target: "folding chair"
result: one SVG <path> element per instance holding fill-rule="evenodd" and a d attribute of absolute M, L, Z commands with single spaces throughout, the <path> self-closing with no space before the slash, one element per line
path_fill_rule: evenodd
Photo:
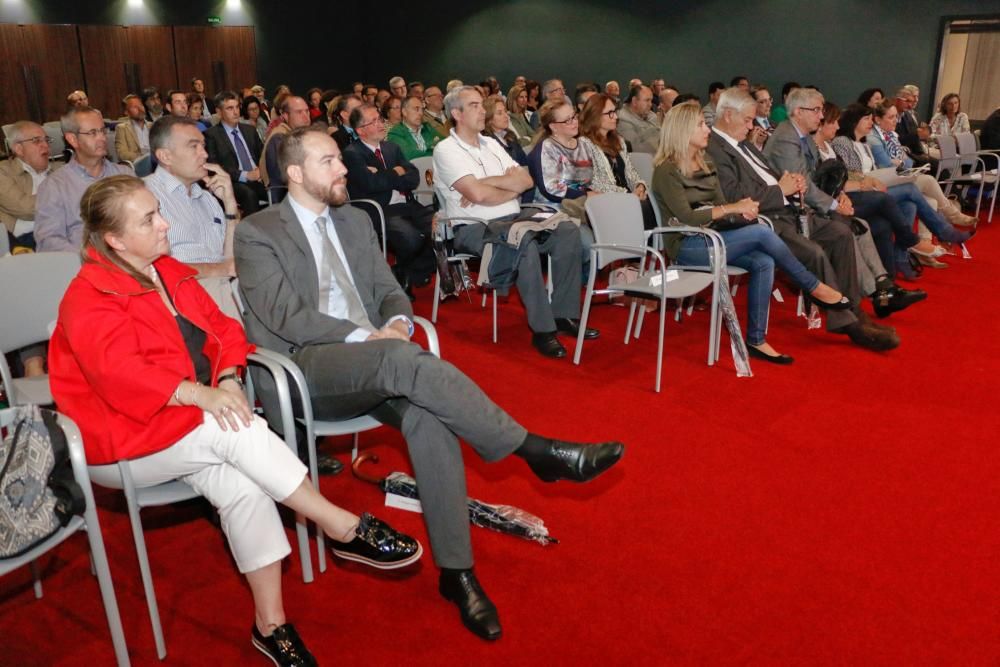
<path fill-rule="evenodd" d="M 43 590 L 36 564 L 38 558 L 55 548 L 82 528 L 86 532 L 89 545 L 92 570 L 96 575 L 112 639 L 116 660 L 119 667 L 127 667 L 130 663 L 119 611 L 102 535 L 90 480 L 88 476 L 81 434 L 75 423 L 66 416 L 56 413 L 57 422 L 61 426 L 66 437 L 73 474 L 83 493 L 85 504 L 84 515 L 72 517 L 67 525 L 61 528 L 53 535 L 20 556 L 0 561 L 0 577 L 26 564 L 30 565 L 34 578 L 35 598 L 43 598 Z M 0 409 L 0 427 L 7 427 L 15 421 L 19 408 Z"/>
<path fill-rule="evenodd" d="M 433 158 L 429 156 L 425 157 L 414 158 L 411 162 L 418 171 L 419 177 L 417 189 L 413 191 L 414 197 L 422 204 L 426 206 L 433 204 L 434 200 L 433 175 Z M 427 182 L 429 177 L 430 183 Z"/>
<path fill-rule="evenodd" d="M 938 138 L 941 154 L 938 171 L 936 177 L 945 187 L 944 194 L 949 195 L 953 186 L 957 186 L 967 190 L 975 185 L 978 190 L 975 217 L 979 217 L 984 192 L 987 186 L 992 186 L 990 214 L 988 221 L 992 222 L 996 199 L 996 191 L 1000 178 L 997 168 L 989 169 L 987 159 L 992 164 L 998 161 L 997 154 L 990 151 L 975 151 L 975 137 L 971 135 L 964 139 L 944 135 Z M 957 141 L 965 141 L 967 148 L 971 148 L 970 152 L 961 152 Z M 949 176 L 942 179 L 942 173 L 945 169 L 949 170 Z"/>

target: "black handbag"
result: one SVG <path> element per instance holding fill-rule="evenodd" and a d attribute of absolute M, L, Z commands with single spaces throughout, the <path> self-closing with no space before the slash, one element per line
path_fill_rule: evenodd
<path fill-rule="evenodd" d="M 814 171 L 813 180 L 819 189 L 828 195 L 835 198 L 840 195 L 848 179 L 848 171 L 846 165 L 838 159 L 828 159 L 819 163 Z"/>

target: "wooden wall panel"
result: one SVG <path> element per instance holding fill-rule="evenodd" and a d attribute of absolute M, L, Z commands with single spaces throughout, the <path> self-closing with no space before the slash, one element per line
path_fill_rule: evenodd
<path fill-rule="evenodd" d="M 42 112 L 45 121 L 57 119 L 65 112 L 66 97 L 73 89 L 84 89 L 84 78 L 76 27 L 72 25 L 55 25 L 33 24 L 17 26 L 22 32 L 24 53 L 20 54 L 27 61 L 38 66 L 41 74 L 39 83 Z"/>
<path fill-rule="evenodd" d="M 179 80 L 186 89 L 195 75 L 205 81 L 208 95 L 213 95 L 223 89 L 239 89 L 257 82 L 257 70 L 254 28 L 243 26 L 198 27 L 192 26 L 174 26 L 174 41 Z M 225 75 L 224 80 L 217 76 L 212 64 L 220 62 L 224 64 Z"/>
<path fill-rule="evenodd" d="M 0 124 L 8 124 L 21 119 L 29 119 L 29 108 L 21 68 L 23 46 L 19 26 L 15 24 L 0 24 Z"/>
<path fill-rule="evenodd" d="M 178 85 L 173 49 L 172 29 L 168 26 L 115 26 L 79 25 L 81 49 L 89 96 L 92 104 L 103 110 L 107 118 L 118 118 L 122 113 L 121 100 L 126 93 L 140 93 L 142 88 L 152 85 L 158 87 L 162 93 Z M 139 78 L 137 86 L 130 86 L 125 67 L 130 63 L 138 67 Z"/>

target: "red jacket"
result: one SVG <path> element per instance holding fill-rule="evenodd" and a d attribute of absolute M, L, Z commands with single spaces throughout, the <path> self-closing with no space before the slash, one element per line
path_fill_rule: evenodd
<path fill-rule="evenodd" d="M 181 380 L 195 380 L 194 366 L 175 320 L 156 291 L 144 288 L 133 278 L 91 251 L 90 259 L 69 286 L 59 308 L 59 318 L 49 346 L 50 386 L 58 408 L 74 420 L 80 427 L 89 464 L 105 464 L 150 454 L 171 446 L 203 422 L 203 411 L 195 406 L 167 406 Z M 197 271 L 169 257 L 162 257 L 154 264 L 179 313 L 207 333 L 204 353 L 211 363 L 213 387 L 221 369 L 245 365 L 248 352 L 253 351 L 240 324 L 222 313 L 194 277 Z"/>

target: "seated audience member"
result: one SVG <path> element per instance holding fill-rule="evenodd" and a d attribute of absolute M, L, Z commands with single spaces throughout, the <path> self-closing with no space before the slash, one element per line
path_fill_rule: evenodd
<path fill-rule="evenodd" d="M 995 151 L 1000 150 L 1000 106 L 989 115 L 980 131 L 980 149 L 987 150 Z"/>
<path fill-rule="evenodd" d="M 127 166 L 115 164 L 106 159 L 107 151 L 107 132 L 101 112 L 87 107 L 78 107 L 67 112 L 61 119 L 61 127 L 67 146 L 73 150 L 73 155 L 64 167 L 53 172 L 38 187 L 34 234 L 37 251 L 79 251 L 81 244 L 83 225 L 80 215 L 80 200 L 83 193 L 92 182 L 117 174 L 131 174 L 132 170 Z"/>
<path fill-rule="evenodd" d="M 698 104 L 692 102 L 675 106 L 667 114 L 662 127 L 653 180 L 653 193 L 664 216 L 677 218 L 682 225 L 717 228 L 725 241 L 727 262 L 749 271 L 747 341 L 750 357 L 778 364 L 792 364 L 792 357 L 777 352 L 765 339 L 767 316 L 775 266 L 782 269 L 818 306 L 832 310 L 845 310 L 853 306 L 840 292 L 821 282 L 800 263 L 776 234 L 766 225 L 756 223 L 759 203 L 747 197 L 728 204 L 720 189 L 715 167 L 705 155 L 711 130 L 705 124 Z M 709 258 L 704 238 L 693 236 L 669 235 L 664 238 L 666 254 L 676 263 L 686 265 L 709 265 Z"/>
<path fill-rule="evenodd" d="M 516 85 L 510 89 L 506 101 L 506 107 L 509 118 L 509 129 L 514 135 L 518 143 L 523 147 L 530 145 L 534 133 L 535 113 L 528 108 L 528 97 L 526 89 L 522 86 Z"/>
<path fill-rule="evenodd" d="M 424 105 L 423 122 L 428 124 L 443 138 L 448 137 L 447 119 L 443 109 L 443 105 L 444 95 L 439 86 L 430 86 L 425 89 L 423 97 Z"/>
<path fill-rule="evenodd" d="M 193 95 L 202 101 L 202 114 L 203 120 L 207 123 L 211 123 L 210 119 L 215 110 L 214 102 L 207 97 L 204 81 L 197 77 L 191 79 L 191 90 L 188 95 L 188 102 L 189 110 L 192 103 L 191 96 Z"/>
<path fill-rule="evenodd" d="M 696 102 L 700 107 L 702 104 L 701 99 L 696 95 L 692 93 L 682 93 L 675 98 L 673 102 L 672 107 L 683 103 L 692 102 Z"/>
<path fill-rule="evenodd" d="M 921 133 L 919 124 L 914 113 L 911 113 L 916 103 L 916 99 L 912 92 L 903 86 L 894 96 L 893 103 L 897 107 L 898 117 L 896 131 L 900 143 L 907 151 L 910 157 L 918 167 L 929 163 L 931 173 L 936 173 L 938 167 L 937 160 L 928 155 Z"/>
<path fill-rule="evenodd" d="M 222 167 L 232 180 L 236 199 L 245 216 L 259 210 L 261 200 L 267 201 L 267 195 L 258 164 L 264 149 L 255 129 L 239 122 L 240 102 L 238 95 L 232 91 L 225 91 L 216 96 L 216 106 L 221 121 L 204 132 L 209 161 Z"/>
<path fill-rule="evenodd" d="M 163 114 L 163 107 L 158 89 L 155 87 L 147 87 L 141 92 L 140 99 L 145 110 L 147 120 L 152 123 L 159 119 Z"/>
<path fill-rule="evenodd" d="M 302 463 L 252 410 L 242 391 L 241 373 L 251 348 L 238 322 L 223 315 L 195 281 L 185 280 L 194 271 L 168 256 L 167 223 L 158 212 L 157 200 L 134 176 L 115 176 L 89 186 L 81 204 L 85 221 L 84 264 L 65 294 L 50 345 L 50 383 L 58 406 L 80 426 L 92 479 L 103 486 L 121 487 L 117 461 L 128 459 L 133 482 L 140 489 L 179 477 L 216 507 L 236 565 L 246 577 L 254 601 L 255 617 L 251 632 L 253 645 L 278 665 L 313 665 L 317 664 L 284 614 L 281 598 L 281 560 L 291 552 L 275 501 L 313 520 L 333 541 L 333 554 L 385 570 L 414 563 L 422 553 L 421 544 L 365 513 L 361 518 L 328 502 L 313 486 Z"/>
<path fill-rule="evenodd" d="M 930 121 L 930 137 L 935 143 L 940 136 L 951 136 L 971 132 L 968 115 L 961 111 L 961 100 L 959 95 L 955 93 L 949 93 L 943 98 L 936 113 Z"/>
<path fill-rule="evenodd" d="M 742 75 L 737 75 L 731 79 L 729 87 L 737 87 L 749 93 L 750 91 L 750 85 L 749 80 L 746 76 Z"/>
<path fill-rule="evenodd" d="M 534 186 L 528 169 L 518 166 L 497 142 L 481 135 L 486 123 L 482 99 L 473 87 L 458 87 L 446 96 L 445 107 L 454 125 L 450 137 L 439 144 L 434 153 L 435 188 L 446 217 L 468 216 L 486 220 L 511 221 L 520 215 L 519 201 L 523 193 Z M 556 333 L 577 337 L 579 327 L 582 251 L 579 226 L 567 220 L 559 223 L 543 241 L 536 237 L 525 241 L 526 247 L 518 254 L 516 284 L 527 314 L 533 345 L 544 357 L 565 358 L 566 352 Z M 456 251 L 482 255 L 486 229 L 484 225 L 455 223 L 454 232 Z M 553 296 L 550 303 L 542 274 L 540 254 L 549 254 L 552 259 Z"/>
<path fill-rule="evenodd" d="M 255 129 L 261 142 L 265 142 L 267 135 L 267 128 L 268 122 L 262 110 L 259 99 L 256 96 L 252 95 L 243 98 L 241 105 L 241 121 L 249 125 Z"/>
<path fill-rule="evenodd" d="M 332 114 L 330 127 L 335 128 L 331 135 L 337 143 L 341 151 L 345 150 L 348 145 L 358 140 L 357 134 L 351 126 L 349 119 L 352 112 L 363 104 L 362 99 L 354 95 L 341 95 L 331 109 Z"/>
<path fill-rule="evenodd" d="M 542 87 L 542 96 L 541 103 L 559 101 L 563 101 L 566 96 L 566 90 L 562 81 L 558 79 L 552 79 L 545 82 Z"/>
<path fill-rule="evenodd" d="M 604 93 L 614 99 L 616 104 L 618 103 L 620 96 L 620 86 L 618 81 L 612 80 L 605 83 Z"/>
<path fill-rule="evenodd" d="M 589 98 L 594 94 L 598 93 L 600 89 L 594 82 L 584 82 L 577 84 L 574 93 L 574 100 L 577 112 L 582 111 L 584 105 Z"/>
<path fill-rule="evenodd" d="M 388 131 L 387 139 L 401 147 L 405 159 L 410 160 L 420 157 L 428 157 L 432 155 L 434 147 L 443 138 L 428 124 L 423 122 L 424 109 L 422 100 L 415 96 L 409 96 L 402 101 L 401 122 Z"/>
<path fill-rule="evenodd" d="M 406 97 L 408 89 L 407 84 L 404 78 L 400 76 L 395 76 L 389 79 L 389 89 L 392 95 L 393 96 L 401 100 Z"/>
<path fill-rule="evenodd" d="M 882 105 L 885 98 L 882 89 L 876 87 L 867 89 L 862 92 L 856 101 L 859 103 L 874 109 Z"/>
<path fill-rule="evenodd" d="M 537 112 L 542 103 L 541 96 L 541 87 L 539 83 L 533 80 L 528 80 L 525 84 L 525 89 L 528 95 L 527 109 L 533 112 Z M 537 125 L 533 125 L 533 129 L 537 129 Z M 537 123 L 537 116 L 534 117 Z"/>
<path fill-rule="evenodd" d="M 118 159 L 133 162 L 150 152 L 149 143 L 149 134 L 152 123 L 146 119 L 146 111 L 138 95 L 130 94 L 123 99 L 125 118 L 116 126 L 115 145 Z"/>
<path fill-rule="evenodd" d="M 642 85 L 631 88 L 624 104 L 618 112 L 618 132 L 631 146 L 632 152 L 656 153 L 660 134 L 660 126 L 659 117 L 651 111 L 652 97 L 651 89 Z"/>
<path fill-rule="evenodd" d="M 516 85 L 525 86 L 527 80 L 524 75 L 516 75 L 512 84 Z"/>
<path fill-rule="evenodd" d="M 701 109 L 706 123 L 709 127 L 713 126 L 716 116 L 716 105 L 721 94 L 725 89 L 725 83 L 716 81 L 709 84 L 708 90 L 709 102 Z"/>
<path fill-rule="evenodd" d="M 164 113 L 180 117 L 188 117 L 188 109 L 187 94 L 182 91 L 176 90 L 169 90 L 164 101 Z"/>
<path fill-rule="evenodd" d="M 860 180 L 875 169 L 875 161 L 871 150 L 867 144 L 867 138 L 873 127 L 873 113 L 871 109 L 859 104 L 851 104 L 844 110 L 839 121 L 840 127 L 832 145 L 837 155 L 845 164 L 851 177 Z M 912 220 L 914 212 L 921 222 L 942 241 L 948 243 L 962 243 L 971 237 L 972 233 L 958 231 L 946 221 L 942 214 L 932 208 L 915 184 L 910 182 L 893 185 L 887 188 L 879 182 L 880 187 L 895 199 L 907 220 Z M 913 254 L 926 256 L 944 254 L 937 251 L 927 253 L 916 246 L 912 246 L 907 249 Z"/>
<path fill-rule="evenodd" d="M 764 86 L 755 86 L 751 91 L 751 95 L 756 104 L 756 115 L 753 122 L 755 128 L 761 129 L 756 133 L 752 131 L 750 139 L 758 149 L 762 149 L 763 145 L 774 130 L 775 125 L 771 122 L 770 117 L 772 110 L 773 100 L 769 90 Z"/>
<path fill-rule="evenodd" d="M 150 140 L 158 165 L 155 171 L 143 179 L 146 186 L 159 201 L 160 213 L 170 225 L 167 235 L 171 256 L 195 270 L 203 287 L 227 315 L 238 318 L 239 314 L 232 297 L 229 282 L 235 275 L 232 247 L 232 239 L 239 216 L 231 179 L 220 166 L 208 162 L 204 137 L 195 119 L 169 116 L 155 123 Z"/>
<path fill-rule="evenodd" d="M 259 102 L 261 115 L 265 122 L 269 124 L 270 118 L 270 114 L 272 107 L 270 101 L 266 99 L 265 89 L 260 84 L 251 85 L 251 95 L 255 97 Z"/>
<path fill-rule="evenodd" d="M 644 85 L 642 80 L 638 78 L 633 78 L 629 80 L 628 89 L 630 90 L 636 86 Z"/>
<path fill-rule="evenodd" d="M 335 141 L 313 127 L 295 130 L 283 144 L 280 159 L 290 186 L 288 199 L 240 223 L 236 236 L 236 258 L 242 294 L 248 310 L 247 330 L 254 343 L 273 349 L 289 350 L 310 385 L 314 413 L 318 419 L 337 420 L 367 413 L 403 432 L 419 489 L 435 564 L 441 568 L 439 592 L 458 607 L 464 625 L 479 637 L 495 641 L 502 633 L 497 610 L 481 587 L 474 573 L 460 437 L 487 461 L 497 461 L 512 453 L 523 458 L 535 474 L 549 481 L 566 478 L 587 482 L 615 464 L 625 449 L 617 442 L 587 445 L 550 440 L 529 432 L 494 403 L 462 371 L 411 343 L 413 309 L 384 262 L 368 217 L 346 203 L 345 171 Z M 468 138 L 484 147 L 494 143 L 474 131 Z M 367 105 L 358 111 L 376 118 L 374 107 Z M 268 388 L 261 382 L 263 401 L 268 408 Z M 495 155 L 506 157 L 497 147 Z"/>
<path fill-rule="evenodd" d="M 483 135 L 496 140 L 512 159 L 520 166 L 524 167 L 528 165 L 528 160 L 517 135 L 512 128 L 512 116 L 508 113 L 509 97 L 506 105 L 500 96 L 492 96 L 484 100 L 485 117 Z M 526 203 L 530 202 L 533 191 L 529 191 L 521 200 Z M 524 96 L 523 89 L 520 95 Z"/>
<path fill-rule="evenodd" d="M 308 90 L 304 98 L 307 102 L 310 116 L 310 122 L 314 122 L 325 116 L 324 111 L 321 107 L 322 90 L 314 87 Z"/>
<path fill-rule="evenodd" d="M 7 141 L 13 154 L 8 160 L 0 161 L 0 221 L 3 225 L 0 233 L 7 235 L 11 251 L 21 248 L 34 249 L 36 245 L 33 232 L 35 227 L 36 207 L 36 196 L 40 186 L 53 170 L 50 166 L 51 143 L 42 126 L 30 121 L 19 121 L 7 129 Z"/>
<path fill-rule="evenodd" d="M 888 168 L 892 167 L 908 169 L 915 165 L 899 142 L 895 129 L 897 125 L 898 111 L 894 105 L 881 105 L 874 109 L 874 124 L 868 135 L 866 143 L 871 151 L 876 168 Z M 931 174 L 923 173 L 915 176 L 915 183 L 923 195 L 935 201 L 938 210 L 950 224 L 957 226 L 973 226 L 978 222 L 974 217 L 963 214 L 961 208 L 945 196 L 935 177 Z"/>
<path fill-rule="evenodd" d="M 336 99 L 339 99 L 340 93 L 334 89 L 328 89 L 323 92 L 319 105 L 322 115 L 312 122 L 329 127 L 330 123 L 330 119 L 331 107 Z"/>
<path fill-rule="evenodd" d="M 380 109 L 385 126 L 387 130 L 391 129 L 400 123 L 402 119 L 402 115 L 401 111 L 402 105 L 402 100 L 394 95 L 385 100 Z"/>
<path fill-rule="evenodd" d="M 421 177 L 417 170 L 404 156 L 398 144 L 386 141 L 385 124 L 372 105 L 362 105 L 352 112 L 350 122 L 360 140 L 349 145 L 343 153 L 343 161 L 348 171 L 348 191 L 353 199 L 375 199 L 385 213 L 388 246 L 397 258 L 393 272 L 407 296 L 413 299 L 412 286 L 420 286 L 428 283 L 434 270 L 431 227 L 434 210 L 419 204 L 413 195 Z"/>
<path fill-rule="evenodd" d="M 82 90 L 74 90 L 66 97 L 66 107 L 68 111 L 75 108 L 80 108 L 89 107 L 89 99 L 87 93 Z"/>
<path fill-rule="evenodd" d="M 666 88 L 665 80 L 661 78 L 655 78 L 650 81 L 649 87 L 652 93 L 652 107 L 653 111 L 657 111 L 660 103 L 660 95 Z"/>
<path fill-rule="evenodd" d="M 585 199 L 590 191 L 593 178 L 593 163 L 592 154 L 595 150 L 588 140 L 581 140 L 579 133 L 579 115 L 567 99 L 560 102 L 546 102 L 539 111 L 540 125 L 533 148 L 529 155 L 529 170 L 540 195 L 548 201 L 562 205 L 565 200 Z M 582 220 L 584 210 L 579 206 L 569 207 L 568 203 L 562 209 L 567 213 Z"/>
<path fill-rule="evenodd" d="M 408 94 L 416 97 L 422 101 L 425 93 L 425 88 L 423 83 L 418 81 L 413 81 L 408 84 Z"/>
<path fill-rule="evenodd" d="M 201 97 L 194 93 L 189 93 L 187 97 L 188 107 L 188 117 L 196 122 L 199 130 L 202 132 L 212 125 L 209 119 L 207 122 L 203 113 L 204 109 L 204 103 Z"/>
<path fill-rule="evenodd" d="M 387 100 L 394 96 L 387 90 L 383 89 L 379 89 L 376 95 L 375 106 L 381 111 L 382 108 Z"/>
<path fill-rule="evenodd" d="M 770 117 L 771 124 L 775 126 L 788 119 L 787 102 L 788 96 L 795 90 L 802 87 L 798 82 L 791 81 L 784 84 L 781 91 L 782 99 L 781 104 L 772 106 Z"/>
<path fill-rule="evenodd" d="M 264 185 L 268 188 L 271 195 L 271 200 L 275 202 L 281 201 L 286 194 L 283 188 L 286 184 L 278 163 L 278 149 L 285 136 L 295 128 L 307 126 L 310 122 L 308 106 L 304 99 L 300 97 L 290 95 L 284 97 L 275 115 L 280 124 L 272 130 L 261 153 L 260 168 Z"/>
<path fill-rule="evenodd" d="M 487 93 L 486 97 L 495 95 L 503 98 L 503 96 L 498 79 L 494 76 L 489 76 L 480 83 L 481 86 L 485 88 Z"/>
<path fill-rule="evenodd" d="M 445 91 L 446 93 L 457 87 L 463 86 L 465 84 L 461 80 L 457 79 L 452 79 L 447 82 Z"/>
<path fill-rule="evenodd" d="M 640 177 L 631 162 L 626 142 L 617 132 L 617 110 L 614 98 L 609 95 L 597 95 L 588 100 L 579 119 L 580 136 L 590 142 L 594 149 L 591 155 L 593 170 L 591 190 L 598 193 L 609 192 L 631 192 L 637 195 L 641 203 L 644 227 L 650 229 L 656 227 L 656 220 L 648 194 L 648 186 Z"/>
<path fill-rule="evenodd" d="M 737 201 L 746 197 L 759 202 L 759 211 L 773 222 L 775 232 L 799 261 L 823 282 L 842 292 L 854 304 L 850 310 L 831 311 L 827 318 L 827 329 L 832 333 L 847 335 L 853 343 L 867 349 L 882 350 L 898 347 L 899 340 L 893 333 L 871 322 L 860 306 L 862 296 L 853 229 L 840 220 L 818 215 L 810 220 L 807 237 L 799 230 L 801 198 L 805 185 L 805 175 L 785 171 L 781 176 L 768 166 L 766 157 L 748 140 L 750 130 L 760 116 L 760 103 L 739 89 L 725 90 L 718 101 L 716 122 L 708 139 L 707 154 L 716 169 L 721 192 L 727 201 Z"/>
<path fill-rule="evenodd" d="M 673 86 L 668 85 L 657 95 L 657 101 L 656 110 L 661 122 L 663 117 L 666 113 L 674 104 L 680 94 L 679 90 Z"/>

